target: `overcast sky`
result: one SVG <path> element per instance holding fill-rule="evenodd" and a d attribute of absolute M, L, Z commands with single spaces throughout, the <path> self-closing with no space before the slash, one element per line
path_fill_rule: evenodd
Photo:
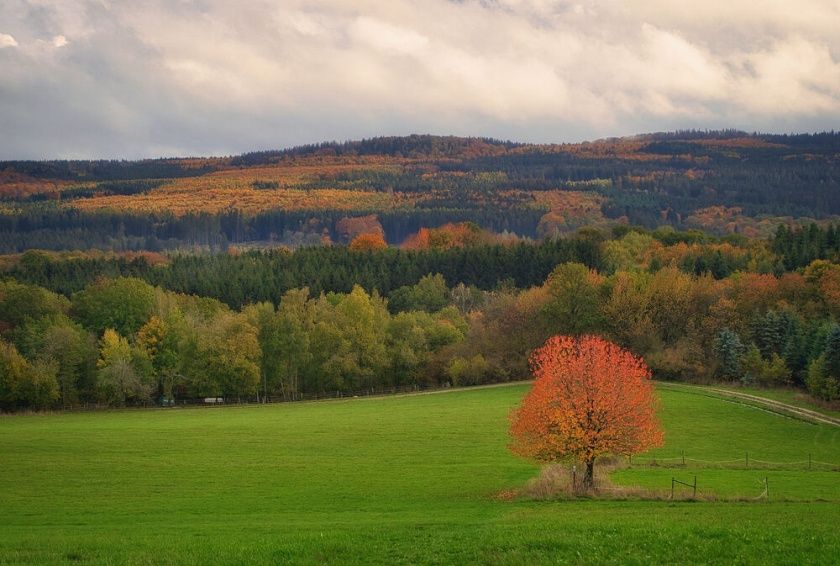
<path fill-rule="evenodd" d="M 177 0 L 1 0 L 0 5 L 0 158 L 70 158 L 223 155 L 323 141 L 415 133 L 471 135 L 537 142 L 564 142 L 682 128 L 735 128 L 773 132 L 840 129 L 840 0 L 483 0 L 319 0 L 313 1 Z"/>

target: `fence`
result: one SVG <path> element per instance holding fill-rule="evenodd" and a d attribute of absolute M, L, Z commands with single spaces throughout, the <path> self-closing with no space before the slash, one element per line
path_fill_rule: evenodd
<path fill-rule="evenodd" d="M 840 464 L 814 460 L 810 453 L 801 460 L 786 462 L 771 461 L 754 458 L 750 456 L 749 452 L 745 452 L 743 457 L 725 460 L 708 460 L 689 457 L 683 452 L 680 456 L 672 457 L 660 457 L 656 456 L 644 457 L 629 457 L 628 461 L 630 465 L 655 467 L 676 468 L 708 468 L 731 469 L 784 470 L 840 471 Z"/>
<path fill-rule="evenodd" d="M 698 488 L 697 477 L 695 474 L 692 483 L 688 483 L 673 477 L 671 479 L 671 484 L 670 499 L 674 500 L 681 493 L 675 488 L 679 485 L 687 488 L 691 488 L 691 499 L 696 499 L 699 492 L 702 496 L 703 495 Z M 768 477 L 764 477 L 762 481 L 759 482 L 759 487 L 763 488 L 762 492 L 756 497 L 748 498 L 755 501 L 763 499 L 768 501 L 770 498 L 769 483 Z"/>

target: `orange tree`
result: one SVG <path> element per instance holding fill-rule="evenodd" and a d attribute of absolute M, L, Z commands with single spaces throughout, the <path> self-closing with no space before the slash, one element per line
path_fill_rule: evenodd
<path fill-rule="evenodd" d="M 356 236 L 349 244 L 349 249 L 353 251 L 374 250 L 388 248 L 387 243 L 381 233 L 371 232 L 373 233 L 363 233 Z"/>
<path fill-rule="evenodd" d="M 531 363 L 535 381 L 531 390 L 511 415 L 512 450 L 517 454 L 545 462 L 572 458 L 585 464 L 584 487 L 592 487 L 594 463 L 598 456 L 606 454 L 631 455 L 662 444 L 663 436 L 655 417 L 655 399 L 649 370 L 642 359 L 614 344 L 596 336 L 554 336 L 532 354 Z"/>

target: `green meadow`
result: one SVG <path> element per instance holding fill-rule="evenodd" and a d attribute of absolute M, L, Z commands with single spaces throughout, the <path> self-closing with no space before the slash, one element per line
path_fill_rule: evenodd
<path fill-rule="evenodd" d="M 779 470 L 697 463 L 684 467 L 632 466 L 613 473 L 614 483 L 669 491 L 672 477 L 689 481 L 696 475 L 701 494 L 718 496 L 716 501 L 581 500 L 537 501 L 499 497 L 539 474 L 539 466 L 512 456 L 507 449 L 507 415 L 528 387 L 519 385 L 433 394 L 277 405 L 0 416 L 0 563 L 344 563 L 517 564 L 550 563 L 834 563 L 840 555 L 840 472 L 794 465 Z M 647 456 L 673 463 L 682 456 L 712 462 L 749 458 L 766 462 L 815 461 L 840 464 L 840 428 L 794 420 L 753 407 L 683 391 L 662 389 L 660 413 L 667 444 Z M 769 483 L 770 499 L 760 498 L 765 477 Z"/>

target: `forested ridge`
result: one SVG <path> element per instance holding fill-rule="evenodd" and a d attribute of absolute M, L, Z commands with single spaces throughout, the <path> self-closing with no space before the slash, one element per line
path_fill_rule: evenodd
<path fill-rule="evenodd" d="M 487 139 L 428 136 L 391 137 L 249 153 L 233 157 L 166 159 L 135 161 L 9 161 L 0 163 L 0 254 L 36 247 L 50 249 L 154 250 L 199 247 L 212 250 L 249 242 L 301 245 L 341 240 L 335 225 L 343 219 L 376 214 L 389 244 L 398 244 L 420 228 L 470 220 L 487 229 L 534 238 L 572 232 L 583 224 L 621 222 L 653 228 L 660 225 L 760 235 L 768 230 L 767 217 L 823 219 L 840 213 L 840 134 L 766 135 L 729 130 L 709 132 L 688 131 L 654 134 L 577 144 L 533 145 Z"/>

